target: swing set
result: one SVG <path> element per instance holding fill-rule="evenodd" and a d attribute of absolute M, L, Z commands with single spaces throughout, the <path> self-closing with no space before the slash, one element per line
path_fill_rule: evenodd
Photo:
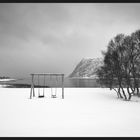
<path fill-rule="evenodd" d="M 64 74 L 52 73 L 34 73 L 29 75 L 31 75 L 31 86 L 30 95 L 30 99 L 33 97 L 35 97 L 35 89 L 34 91 L 35 86 L 34 81 L 35 77 L 37 77 L 37 82 L 38 86 L 37 84 L 38 90 L 38 98 L 42 98 L 45 97 L 45 87 L 47 86 L 46 83 L 46 79 L 45 81 L 46 77 L 48 77 L 49 75 L 51 83 L 52 81 L 52 77 L 56 77 L 55 84 L 56 88 L 55 86 L 55 92 L 53 92 L 53 88 L 51 86 L 51 98 L 56 98 L 57 89 L 58 83 L 58 77 L 61 77 L 62 81 L 61 79 L 62 83 L 61 81 L 62 95 L 62 99 L 64 99 Z M 40 76 L 41 76 L 45 77 L 43 79 L 43 86 L 41 86 L 40 81 Z M 43 94 L 41 95 L 40 87 L 41 88 L 43 88 Z"/>

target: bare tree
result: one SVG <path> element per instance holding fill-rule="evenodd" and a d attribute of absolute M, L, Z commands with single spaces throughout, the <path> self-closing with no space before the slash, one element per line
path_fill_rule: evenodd
<path fill-rule="evenodd" d="M 137 31 L 130 36 L 126 36 L 122 34 L 119 34 L 110 41 L 107 47 L 107 51 L 103 53 L 104 55 L 104 66 L 103 66 L 99 69 L 97 75 L 98 73 L 100 83 L 106 86 L 111 88 L 109 89 L 114 89 L 117 93 L 118 97 L 123 98 L 126 100 L 131 100 L 132 94 L 133 96 L 136 91 L 137 95 L 139 94 L 139 80 L 140 72 L 139 74 L 140 64 L 140 31 Z M 126 87 L 126 91 L 125 89 Z"/>

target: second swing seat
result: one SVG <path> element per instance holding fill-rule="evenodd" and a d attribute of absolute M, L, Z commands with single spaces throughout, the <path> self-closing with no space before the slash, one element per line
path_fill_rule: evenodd
<path fill-rule="evenodd" d="M 37 97 L 41 98 L 46 97 L 44 95 L 40 95 Z"/>
<path fill-rule="evenodd" d="M 52 98 L 56 98 L 56 95 L 52 95 Z"/>

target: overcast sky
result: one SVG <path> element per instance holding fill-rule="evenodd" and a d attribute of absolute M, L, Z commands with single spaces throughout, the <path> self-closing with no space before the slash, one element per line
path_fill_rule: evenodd
<path fill-rule="evenodd" d="M 140 4 L 138 3 L 133 4 L 133 3 L 92 3 L 10 3 L 0 3 L 0 75 L 3 75 L 13 77 L 27 77 L 30 73 L 39 72 L 63 73 L 69 75 L 82 58 L 93 58 L 102 57 L 101 51 L 106 49 L 106 47 L 111 38 L 120 33 L 129 34 L 140 28 Z"/>

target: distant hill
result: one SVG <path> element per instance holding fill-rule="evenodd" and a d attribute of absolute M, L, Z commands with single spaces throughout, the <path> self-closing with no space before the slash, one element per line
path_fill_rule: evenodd
<path fill-rule="evenodd" d="M 103 59 L 101 58 L 83 58 L 77 65 L 74 70 L 69 76 L 71 78 L 79 78 L 77 77 L 82 78 L 95 78 L 97 77 L 96 72 L 99 67 L 103 65 Z"/>
<path fill-rule="evenodd" d="M 0 79 L 10 79 L 10 77 L 6 76 L 0 76 Z"/>

